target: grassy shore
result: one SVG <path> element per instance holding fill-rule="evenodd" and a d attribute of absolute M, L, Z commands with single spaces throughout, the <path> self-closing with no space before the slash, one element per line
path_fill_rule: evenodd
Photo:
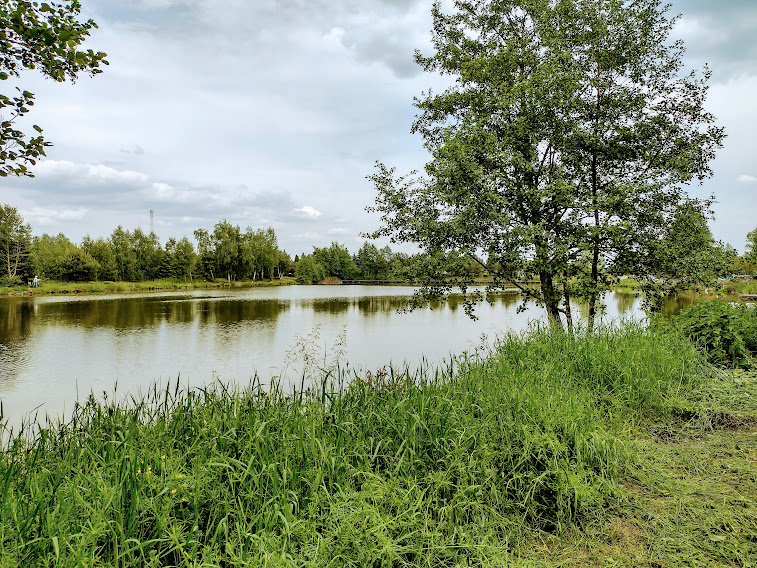
<path fill-rule="evenodd" d="M 220 384 L 186 393 L 176 385 L 127 403 L 87 400 L 67 423 L 50 423 L 4 437 L 0 477 L 0 566 L 430 566 L 746 566 L 757 557 L 757 376 L 713 370 L 693 348 L 672 332 L 631 325 L 575 339 L 540 332 L 504 338 L 489 352 L 460 359 L 454 367 L 431 375 L 384 370 L 346 382 L 327 379 L 316 389 L 292 395 L 253 388 L 234 392 Z"/>
<path fill-rule="evenodd" d="M 238 281 L 230 282 L 221 279 L 214 281 L 193 280 L 189 281 L 180 281 L 169 279 L 138 282 L 104 281 L 76 283 L 72 282 L 42 281 L 39 286 L 34 288 L 27 286 L 0 287 L 0 295 L 35 295 L 58 294 L 98 293 L 163 291 L 224 288 L 245 288 L 252 287 L 289 285 L 295 283 L 293 277 L 282 277 L 281 279 L 252 281 Z"/>

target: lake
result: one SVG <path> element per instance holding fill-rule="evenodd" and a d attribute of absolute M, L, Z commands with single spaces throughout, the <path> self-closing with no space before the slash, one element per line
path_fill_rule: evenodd
<path fill-rule="evenodd" d="M 353 369 L 374 371 L 383 365 L 434 366 L 503 332 L 523 330 L 536 321 L 545 322 L 543 310 L 530 303 L 527 311 L 518 314 L 519 296 L 503 294 L 477 308 L 477 322 L 466 317 L 460 296 L 454 296 L 447 303 L 409 313 L 397 313 L 414 289 L 400 286 L 287 286 L 279 287 L 210 291 L 0 298 L 0 394 L 5 418 L 13 425 L 34 411 L 40 416 L 70 414 L 74 401 L 113 392 L 116 382 L 118 395 L 143 393 L 152 383 L 171 381 L 194 387 L 218 380 L 246 385 L 256 375 L 265 386 L 275 376 L 298 384 L 303 358 L 297 353 L 307 344 L 319 361 L 333 362 L 340 336 L 345 358 Z M 605 319 L 643 317 L 639 297 L 629 291 L 607 294 Z M 577 312 L 585 317 L 586 307 L 577 306 Z"/>

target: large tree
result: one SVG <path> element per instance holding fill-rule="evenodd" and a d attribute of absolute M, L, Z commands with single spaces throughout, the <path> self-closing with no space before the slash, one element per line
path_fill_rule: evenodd
<path fill-rule="evenodd" d="M 97 261 L 99 267 L 97 275 L 97 279 L 111 281 L 118 279 L 119 271 L 119 264 L 111 241 L 101 238 L 94 240 L 87 234 L 82 241 L 81 248 Z"/>
<path fill-rule="evenodd" d="M 701 203 L 694 201 L 685 201 L 678 208 L 664 235 L 655 243 L 649 246 L 649 254 L 644 263 L 643 273 L 651 274 L 657 277 L 648 279 L 642 283 L 642 288 L 654 308 L 661 308 L 663 299 L 676 291 L 700 285 L 706 285 L 718 277 L 726 276 L 735 258 L 735 249 L 723 243 L 715 241 L 707 223 L 707 210 Z"/>
<path fill-rule="evenodd" d="M 746 239 L 746 243 L 744 251 L 744 256 L 750 259 L 751 263 L 757 264 L 757 228 L 747 233 Z"/>
<path fill-rule="evenodd" d="M 107 64 L 105 53 L 91 50 L 80 50 L 81 45 L 96 25 L 94 21 L 80 22 L 76 19 L 80 12 L 80 3 L 76 0 L 61 2 L 41 2 L 25 0 L 1 0 L 0 5 L 0 80 L 5 81 L 13 77 L 19 77 L 22 71 L 28 69 L 37 69 L 44 75 L 56 81 L 75 80 L 79 73 L 85 72 L 92 75 L 102 72 L 100 65 Z M 0 176 L 17 175 L 32 175 L 26 164 L 34 165 L 37 159 L 45 155 L 45 147 L 50 145 L 41 135 L 42 129 L 34 124 L 35 135 L 29 136 L 16 127 L 16 122 L 34 105 L 34 96 L 31 92 L 15 87 L 16 94 L 0 92 Z"/>
<path fill-rule="evenodd" d="M 4 204 L 0 206 L 0 277 L 9 284 L 17 283 L 24 272 L 31 243 L 31 228 L 29 224 L 25 224 L 22 216 L 15 207 Z"/>
<path fill-rule="evenodd" d="M 29 261 L 32 272 L 44 279 L 49 280 L 58 280 L 62 279 L 62 261 L 75 246 L 64 234 L 60 233 L 56 236 L 52 236 L 45 233 L 40 237 L 34 237 L 30 248 Z"/>
<path fill-rule="evenodd" d="M 313 258 L 323 266 L 327 277 L 333 277 L 345 280 L 351 280 L 357 278 L 360 273 L 356 264 L 346 247 L 336 242 L 333 242 L 329 248 L 314 248 Z"/>
<path fill-rule="evenodd" d="M 431 255 L 454 252 L 472 257 L 495 276 L 490 292 L 511 282 L 545 306 L 552 326 L 561 327 L 563 316 L 571 328 L 570 298 L 581 298 L 589 302 L 589 327 L 593 326 L 602 293 L 609 288 L 616 273 L 642 267 L 650 245 L 660 239 L 684 195 L 682 185 L 711 176 L 708 164 L 725 135 L 703 106 L 709 72 L 681 74 L 683 45 L 668 41 L 674 23 L 658 0 L 454 0 L 455 12 L 446 14 L 437 2 L 432 9 L 434 54 L 426 58 L 417 52 L 416 61 L 427 71 L 452 76 L 456 83 L 441 94 L 427 93 L 415 102 L 420 111 L 412 130 L 421 135 L 431 156 L 423 175 L 402 176 L 380 163 L 371 177 L 379 193 L 373 210 L 381 213 L 383 226 L 370 235 L 415 243 Z M 425 286 L 418 297 L 424 300 L 450 291 L 454 282 L 466 291 L 471 277 L 441 278 Z M 541 283 L 538 291 L 518 283 L 518 279 L 535 274 Z"/>

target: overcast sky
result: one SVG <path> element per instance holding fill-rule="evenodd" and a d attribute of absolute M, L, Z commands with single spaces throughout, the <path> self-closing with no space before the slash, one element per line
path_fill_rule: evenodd
<path fill-rule="evenodd" d="M 367 179 L 377 159 L 404 171 L 421 168 L 428 159 L 419 137 L 408 133 L 415 113 L 413 98 L 430 87 L 442 88 L 441 78 L 423 73 L 413 62 L 414 49 L 429 52 L 430 0 L 82 0 L 85 15 L 100 25 L 85 47 L 108 52 L 109 67 L 95 78 L 82 77 L 74 84 L 58 84 L 27 71 L 21 85 L 35 94 L 37 103 L 22 127 L 39 124 L 54 145 L 34 170 L 38 177 L 0 180 L 0 202 L 17 206 L 37 234 L 62 232 L 77 243 L 85 235 L 108 236 L 117 225 L 150 230 L 149 210 L 154 210 L 154 228 L 163 243 L 226 219 L 244 228 L 275 227 L 280 245 L 293 255 L 337 240 L 354 252 L 362 242 L 358 233 L 376 228 L 377 218 L 363 211 L 376 197 Z M 746 233 L 757 226 L 757 4 L 754 0 L 672 0 L 673 12 L 683 14 L 675 33 L 687 44 L 686 64 L 696 68 L 708 63 L 713 71 L 708 105 L 729 135 L 713 166 L 714 178 L 689 190 L 696 197 L 716 196 L 714 235 L 742 251 Z"/>

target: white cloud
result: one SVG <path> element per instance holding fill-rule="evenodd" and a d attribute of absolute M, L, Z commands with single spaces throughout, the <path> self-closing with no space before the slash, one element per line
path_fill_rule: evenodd
<path fill-rule="evenodd" d="M 375 200 L 375 189 L 367 179 L 377 159 L 404 172 L 421 168 L 429 156 L 419 136 L 408 133 L 415 114 L 412 99 L 425 91 L 442 92 L 454 78 L 422 73 L 412 59 L 414 48 L 430 55 L 431 0 L 122 0 L 86 0 L 83 14 L 99 23 L 85 47 L 108 52 L 109 66 L 95 78 L 82 77 L 76 84 L 47 81 L 37 72 L 23 74 L 22 86 L 36 94 L 32 121 L 44 128 L 45 137 L 53 143 L 46 160 L 34 169 L 37 179 L 3 180 L 2 200 L 29 212 L 37 208 L 49 212 L 28 218 L 34 231 L 62 232 L 75 241 L 87 233 L 97 236 L 110 234 L 116 225 L 149 227 L 149 209 L 155 209 L 156 230 L 162 240 L 212 226 L 224 218 L 244 228 L 274 226 L 282 248 L 308 247 L 300 238 L 318 224 L 325 228 L 312 238 L 347 240 L 381 222 L 363 209 Z M 753 226 L 757 199 L 754 182 L 738 179 L 742 172 L 752 172 L 755 150 L 757 44 L 753 41 L 757 11 L 755 0 L 673 0 L 672 14 L 684 13 L 672 36 L 686 39 L 685 65 L 699 68 L 708 61 L 714 72 L 707 104 L 729 135 L 712 166 L 715 177 L 690 191 L 697 196 L 717 195 L 715 237 L 737 244 Z M 86 210 L 85 222 L 61 219 L 62 212 Z M 453 0 L 442 0 L 443 11 L 453 11 Z"/>
<path fill-rule="evenodd" d="M 329 32 L 329 33 L 324 36 L 327 40 L 340 43 L 345 33 L 345 29 L 338 27 L 333 27 Z"/>
<path fill-rule="evenodd" d="M 303 208 L 295 209 L 296 212 L 300 212 L 309 217 L 315 219 L 321 216 L 322 214 L 321 212 L 306 204 Z"/>
<path fill-rule="evenodd" d="M 745 184 L 757 184 L 757 176 L 747 175 L 740 175 L 737 179 L 738 182 Z"/>
<path fill-rule="evenodd" d="M 293 235 L 293 238 L 298 241 L 303 241 L 305 242 L 318 244 L 321 238 L 321 237 L 318 233 L 310 232 L 305 233 Z"/>
<path fill-rule="evenodd" d="M 84 217 L 88 210 L 85 208 L 80 208 L 75 210 L 64 210 L 59 213 L 58 217 L 63 220 L 80 220 Z"/>
<path fill-rule="evenodd" d="M 59 210 L 39 207 L 32 207 L 34 208 L 22 210 L 21 212 L 27 222 L 44 226 L 52 225 L 61 221 L 78 221 L 82 219 L 86 216 L 88 209 L 84 208 Z"/>
<path fill-rule="evenodd" d="M 80 164 L 62 160 L 45 160 L 36 165 L 34 173 L 41 178 L 64 178 L 75 181 L 77 184 L 86 185 L 94 182 L 98 184 L 141 185 L 147 183 L 149 177 L 144 173 L 128 170 L 120 171 L 114 168 L 101 164 Z"/>

